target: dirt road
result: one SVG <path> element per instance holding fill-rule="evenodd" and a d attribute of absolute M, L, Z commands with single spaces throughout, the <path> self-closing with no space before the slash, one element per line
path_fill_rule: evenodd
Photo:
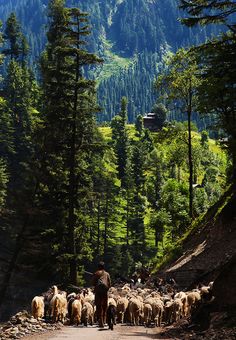
<path fill-rule="evenodd" d="M 140 340 L 156 339 L 169 340 L 174 340 L 178 338 L 168 337 L 161 335 L 163 329 L 157 328 L 144 328 L 143 326 L 137 327 L 128 326 L 124 325 L 116 325 L 113 331 L 106 329 L 108 328 L 100 329 L 94 326 L 92 327 L 63 327 L 62 330 L 50 333 L 46 333 L 41 335 L 37 335 L 23 338 L 26 340 L 131 340 L 135 339 Z"/>

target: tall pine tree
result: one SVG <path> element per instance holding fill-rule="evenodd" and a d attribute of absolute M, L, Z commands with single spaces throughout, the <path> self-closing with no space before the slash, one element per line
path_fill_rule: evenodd
<path fill-rule="evenodd" d="M 86 171 L 88 171 L 88 158 L 94 147 L 96 131 L 94 115 L 98 110 L 95 98 L 95 82 L 84 78 L 84 72 L 85 68 L 102 61 L 98 57 L 85 51 L 86 37 L 89 33 L 87 14 L 82 12 L 77 8 L 64 8 L 65 0 L 53 0 L 48 3 L 49 14 L 48 45 L 43 55 L 41 63 L 44 97 L 44 110 L 45 114 L 44 133 L 44 148 L 47 154 L 43 160 L 48 170 L 46 181 L 51 195 L 55 197 L 54 192 L 58 192 L 57 203 L 57 208 L 62 209 L 61 213 L 63 220 L 59 222 L 62 228 L 59 232 L 58 238 L 64 240 L 63 252 L 69 263 L 69 279 L 71 283 L 77 284 L 78 247 L 75 242 L 82 227 L 81 223 L 83 200 L 86 193 Z M 53 171 L 58 174 L 58 178 L 53 183 L 51 179 Z"/>

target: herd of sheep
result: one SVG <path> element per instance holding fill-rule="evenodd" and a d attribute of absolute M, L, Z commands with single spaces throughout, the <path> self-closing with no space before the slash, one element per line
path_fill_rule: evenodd
<path fill-rule="evenodd" d="M 161 293 L 157 290 L 152 288 L 142 288 L 140 287 L 131 289 L 129 284 L 119 287 L 110 287 L 108 294 L 108 305 L 114 306 L 116 314 L 116 323 L 128 323 L 134 325 L 141 325 L 148 326 L 152 324 L 160 327 L 164 322 L 165 326 L 178 321 L 184 317 L 189 317 L 193 311 L 199 304 L 203 300 L 210 296 L 213 282 L 208 285 L 191 291 L 171 292 Z M 53 322 L 59 321 L 63 323 L 79 325 L 79 324 L 92 325 L 96 322 L 96 309 L 94 301 L 95 297 L 92 289 L 83 289 L 80 294 L 72 293 L 68 295 L 65 291 L 59 291 L 57 286 L 53 286 L 49 291 L 40 296 L 35 296 L 32 301 L 32 314 L 36 319 L 43 318 L 49 319 Z"/>

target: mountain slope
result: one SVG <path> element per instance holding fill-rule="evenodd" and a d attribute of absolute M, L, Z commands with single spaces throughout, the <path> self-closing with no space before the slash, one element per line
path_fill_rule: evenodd
<path fill-rule="evenodd" d="M 164 267 L 161 271 L 165 275 L 174 277 L 180 288 L 192 287 L 196 284 L 201 283 L 207 283 L 215 279 L 230 259 L 236 256 L 236 215 L 235 211 L 236 197 L 235 189 L 231 187 L 222 197 L 206 214 L 203 219 L 189 235 L 183 243 L 182 246 L 182 255 Z"/>
<path fill-rule="evenodd" d="M 67 0 L 66 5 L 79 7 L 90 14 L 91 32 L 88 43 L 89 49 L 104 58 L 104 66 L 95 71 L 95 76 L 99 80 L 98 95 L 102 111 L 98 120 L 110 120 L 119 109 L 119 104 L 122 96 L 127 96 L 129 100 L 129 121 L 133 122 L 138 114 L 150 111 L 158 95 L 153 92 L 153 81 L 160 69 L 163 53 L 167 50 L 175 50 L 182 46 L 188 46 L 205 40 L 207 36 L 216 33 L 214 27 L 209 29 L 204 28 L 190 29 L 181 25 L 178 19 L 181 14 L 178 9 L 178 2 L 174 0 L 167 0 L 163 1 L 155 0 L 92 0 L 88 1 L 80 0 Z M 25 33 L 30 43 L 32 55 L 30 60 L 32 64 L 37 63 L 39 56 L 45 45 L 46 41 L 45 31 L 46 17 L 46 11 L 48 0 L 0 0 L 0 16 L 4 22 L 12 11 L 16 12 Z"/>

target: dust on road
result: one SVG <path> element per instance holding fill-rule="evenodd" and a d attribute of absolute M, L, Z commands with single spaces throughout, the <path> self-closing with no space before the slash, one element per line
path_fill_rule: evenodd
<path fill-rule="evenodd" d="M 113 331 L 108 330 L 106 326 L 103 330 L 95 326 L 91 327 L 64 327 L 59 331 L 26 337 L 23 339 L 28 340 L 131 340 L 135 339 L 140 340 L 156 339 L 169 340 L 174 340 L 174 338 L 167 337 L 162 335 L 162 328 L 150 328 L 138 327 L 123 325 L 116 325 Z"/>

